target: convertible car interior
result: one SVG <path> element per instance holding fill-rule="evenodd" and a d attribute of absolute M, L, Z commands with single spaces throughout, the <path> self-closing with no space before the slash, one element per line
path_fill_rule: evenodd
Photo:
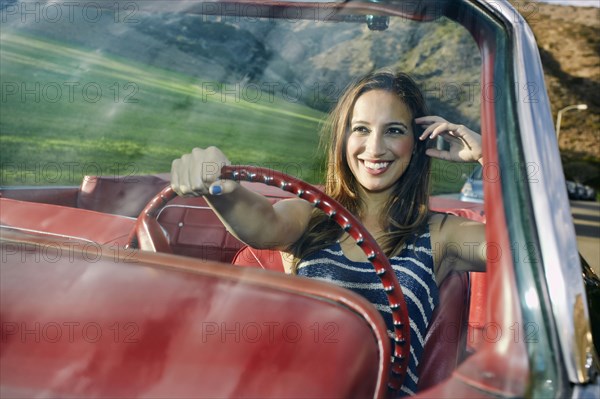
<path fill-rule="evenodd" d="M 176 197 L 160 210 L 156 218 L 169 241 L 170 252 L 187 258 L 176 257 L 169 261 L 169 268 L 195 271 L 198 275 L 191 280 L 181 277 L 182 291 L 211 289 L 217 295 L 213 300 L 234 300 L 230 295 L 240 295 L 247 310 L 235 309 L 208 327 L 200 323 L 211 335 L 236 334 L 235 326 L 230 332 L 220 330 L 220 326 L 244 324 L 238 316 L 247 311 L 254 314 L 252 325 L 262 329 L 266 326 L 290 326 L 290 334 L 314 328 L 315 337 L 323 333 L 323 343 L 336 343 L 352 349 L 346 354 L 354 360 L 360 358 L 362 364 L 379 364 L 380 368 L 389 368 L 380 352 L 387 335 L 385 325 L 374 322 L 373 309 L 364 304 L 364 299 L 343 290 L 338 291 L 323 283 L 300 282 L 258 272 L 248 273 L 248 269 L 261 269 L 284 273 L 279 252 L 249 248 L 231 235 L 202 197 Z M 36 257 L 53 256 L 54 252 L 44 255 L 45 246 L 91 252 L 100 264 L 105 256 L 119 258 L 133 275 L 123 278 L 136 280 L 135 290 L 151 292 L 157 307 L 161 300 L 156 287 L 158 276 L 144 277 L 138 263 L 152 269 L 152 262 L 136 249 L 123 249 L 135 224 L 135 218 L 162 188 L 168 185 L 168 174 L 129 177 L 86 176 L 79 188 L 55 188 L 47 190 L 24 188 L 3 189 L 0 194 L 3 234 L 17 239 L 25 233 L 37 236 L 28 256 Z M 429 388 L 448 378 L 456 367 L 468 356 L 474 345 L 467 346 L 468 326 L 477 324 L 469 321 L 470 281 L 468 273 L 452 273 L 440 288 L 440 305 L 436 308 L 427 337 L 424 356 L 419 368 L 423 376 L 419 382 L 421 389 Z M 372 367 L 352 370 L 347 381 L 372 381 L 368 384 L 334 386 L 313 382 L 333 377 L 324 374 L 319 360 L 330 357 L 320 348 L 311 347 L 315 363 L 291 362 L 284 367 L 312 380 L 315 397 L 353 395 L 381 390 L 383 382 Z M 129 304 L 130 288 L 112 288 L 107 292 L 99 292 L 104 285 L 100 278 L 88 289 L 103 298 L 105 308 L 138 309 L 139 305 Z M 262 314 L 257 322 L 256 313 L 261 299 L 265 285 L 274 292 L 269 300 L 307 315 L 304 324 L 295 316 L 282 320 L 270 312 Z M 477 204 L 441 201 L 437 208 L 433 198 L 433 210 L 451 213 L 483 221 L 483 207 Z M 37 294 L 20 305 L 34 312 L 41 294 L 53 291 L 45 283 L 58 284 L 66 277 L 62 273 L 40 276 L 39 285 L 34 290 Z M 248 187 L 268 197 L 274 202 L 293 194 L 258 183 L 242 182 Z M 94 393 L 101 395 L 126 393 L 117 369 L 104 376 L 106 385 L 117 384 L 112 390 Z M 177 325 L 178 330 L 197 330 L 202 317 L 191 310 Z M 329 312 L 310 311 L 310 302 L 329 301 L 337 313 L 334 318 Z M 121 318 L 138 327 L 145 316 L 127 312 Z M 349 360 L 336 354 L 326 370 L 341 368 Z M 216 347 L 213 352 L 200 351 L 198 360 L 209 362 L 218 351 Z M 262 387 L 263 381 L 242 381 L 247 395 L 252 393 L 252 383 Z M 207 267 L 214 261 L 234 264 L 237 268 Z M 269 341 L 269 353 L 285 356 L 285 349 L 276 348 Z M 212 378 L 210 374 L 195 382 L 205 389 Z M 9 329 L 3 333 L 8 342 L 21 332 Z M 126 273 L 107 266 L 101 273 Z M 60 301 L 77 301 L 77 291 Z M 193 392 L 194 384 L 180 387 L 182 392 Z M 217 387 L 209 393 L 219 396 L 226 392 Z M 234 363 L 235 353 L 232 359 L 219 358 L 216 362 Z M 265 349 L 257 345 L 255 356 L 261 357 Z M 223 275 L 234 281 L 241 278 L 237 283 L 219 281 Z M 338 328 L 353 334 L 338 337 Z M 198 338 L 188 337 L 191 341 L 186 345 L 198 345 Z M 161 338 L 150 334 L 148 345 Z M 4 250 L 10 253 L 16 248 L 7 243 Z M 306 382 L 294 380 L 293 384 L 303 388 Z M 177 304 L 177 299 L 171 298 L 172 306 L 194 306 Z M 227 288 L 231 284 L 244 287 L 240 290 Z M 289 393 L 289 380 L 281 383 Z M 169 385 L 158 392 L 171 393 Z M 445 206 L 458 204 L 461 208 L 441 208 Z M 247 364 L 241 364 L 237 372 L 242 373 Z M 262 335 L 262 330 L 251 330 L 258 337 Z M 68 261 L 61 270 L 68 273 Z M 69 391 L 53 390 L 58 395 Z M 86 272 L 72 270 L 77 276 Z M 281 345 L 288 343 L 284 334 Z M 335 337 L 327 341 L 327 333 Z M 180 351 L 185 352 L 185 345 L 181 344 Z M 39 379 L 40 388 L 46 381 Z M 306 351 L 295 346 L 294 351 Z M 281 392 L 273 390 L 275 398 Z M 362 352 L 354 353 L 359 346 Z M 132 180 L 136 190 L 131 190 Z M 311 397 L 311 392 L 301 391 Z M 236 396 L 234 391 L 226 394 Z"/>

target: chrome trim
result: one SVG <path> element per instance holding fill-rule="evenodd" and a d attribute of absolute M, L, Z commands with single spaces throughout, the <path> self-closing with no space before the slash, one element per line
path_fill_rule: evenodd
<path fill-rule="evenodd" d="M 515 12 L 506 0 L 494 0 L 494 10 L 501 14 L 504 22 L 512 27 L 514 36 L 512 44 L 514 48 L 513 69 L 517 82 L 514 82 L 518 95 L 516 107 L 518 120 L 526 165 L 543 172 L 527 178 L 541 251 L 540 255 L 550 296 L 552 308 L 565 367 L 570 381 L 574 383 L 584 383 L 590 380 L 586 370 L 581 368 L 582 361 L 581 356 L 587 357 L 591 352 L 578 354 L 576 341 L 590 332 L 589 314 L 586 306 L 580 307 L 579 311 L 587 322 L 586 326 L 578 329 L 573 321 L 577 298 L 586 297 L 584 285 L 581 276 L 581 267 L 578 254 L 575 231 L 571 214 L 557 141 L 545 85 L 541 61 L 533 33 L 521 15 Z M 535 98 L 521 98 L 530 87 L 537 90 Z"/>

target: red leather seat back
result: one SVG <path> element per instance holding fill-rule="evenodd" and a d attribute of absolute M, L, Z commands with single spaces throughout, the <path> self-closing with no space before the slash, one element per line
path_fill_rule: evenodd
<path fill-rule="evenodd" d="M 46 246 L 33 242 L 26 247 L 19 246 L 22 236 L 16 237 L 8 232 L 3 235 L 0 251 L 6 259 L 2 264 L 0 315 L 2 330 L 0 395 L 11 398 L 52 397 L 84 398 L 147 397 L 246 397 L 265 398 L 384 397 L 391 353 L 384 320 L 365 299 L 354 293 L 317 281 L 229 266 L 218 263 L 162 254 L 134 252 L 130 258 L 113 253 L 89 262 L 89 254 L 79 251 L 48 262 L 43 255 Z M 22 262 L 26 258 L 40 261 Z"/>
<path fill-rule="evenodd" d="M 158 222 L 168 233 L 173 253 L 205 260 L 212 260 L 230 263 L 235 254 L 244 245 L 231 234 L 226 229 L 215 213 L 208 205 L 203 197 L 177 197 L 164 207 L 158 216 Z"/>
<path fill-rule="evenodd" d="M 42 236 L 54 237 L 58 239 L 71 239 L 76 243 L 76 248 L 82 248 L 82 245 L 98 249 L 98 244 L 112 245 L 117 250 L 127 243 L 127 236 L 134 226 L 135 220 L 117 215 L 106 214 L 87 210 L 50 204 L 22 201 L 5 198 L 0 198 L 0 224 L 8 228 Z"/>
<path fill-rule="evenodd" d="M 467 329 L 469 317 L 469 274 L 465 272 L 454 272 L 446 277 L 439 290 L 439 303 L 434 311 L 428 330 L 423 354 L 418 367 L 419 373 L 419 391 L 430 388 L 448 378 L 454 370 L 466 356 L 466 349 Z"/>
<path fill-rule="evenodd" d="M 99 212 L 115 214 L 132 217 L 137 217 L 146 204 L 151 199 L 163 188 L 168 184 L 168 176 L 164 175 L 144 175 L 140 176 L 87 176 L 83 179 L 78 197 L 76 207 L 91 210 Z"/>
<path fill-rule="evenodd" d="M 229 233 L 218 217 L 208 205 L 203 197 L 176 197 L 158 214 L 158 221 L 168 233 L 173 253 L 205 260 L 214 260 L 226 263 L 232 263 L 232 260 L 245 245 Z M 273 203 L 283 198 L 288 198 L 294 195 L 260 183 L 240 182 L 243 186 L 266 197 Z M 253 255 L 249 255 L 242 258 L 252 259 Z"/>
<path fill-rule="evenodd" d="M 279 251 L 275 250 L 261 250 L 252 248 L 248 246 L 245 246 L 239 250 L 232 260 L 232 264 L 245 267 L 252 267 L 275 271 L 284 272 L 283 262 Z"/>

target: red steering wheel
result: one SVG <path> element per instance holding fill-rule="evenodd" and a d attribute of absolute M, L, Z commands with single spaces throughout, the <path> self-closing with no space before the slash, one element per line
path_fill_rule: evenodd
<path fill-rule="evenodd" d="M 375 240 L 358 219 L 337 202 L 313 186 L 298 179 L 270 169 L 250 166 L 224 166 L 221 171 L 221 178 L 238 181 L 258 182 L 277 187 L 285 191 L 290 192 L 307 201 L 323 211 L 352 237 L 369 259 L 382 283 L 391 309 L 395 336 L 394 361 L 392 365 L 392 372 L 388 386 L 394 390 L 400 389 L 407 370 L 410 351 L 410 330 L 407 306 L 396 275 L 391 266 L 388 259 L 382 251 Z M 157 252 L 171 252 L 167 236 L 157 221 L 157 216 L 161 209 L 171 200 L 178 195 L 168 186 L 150 200 L 138 217 L 135 225 L 128 239 L 128 247 Z"/>

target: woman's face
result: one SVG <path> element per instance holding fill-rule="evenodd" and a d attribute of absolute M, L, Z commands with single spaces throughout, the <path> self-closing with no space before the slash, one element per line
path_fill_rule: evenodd
<path fill-rule="evenodd" d="M 371 90 L 361 95 L 356 101 L 351 115 L 350 124 L 346 148 L 347 161 L 354 176 L 364 189 L 371 192 L 380 192 L 390 189 L 403 174 L 409 165 L 415 143 L 412 126 L 412 116 L 411 112 L 404 102 L 394 94 L 383 90 Z"/>

